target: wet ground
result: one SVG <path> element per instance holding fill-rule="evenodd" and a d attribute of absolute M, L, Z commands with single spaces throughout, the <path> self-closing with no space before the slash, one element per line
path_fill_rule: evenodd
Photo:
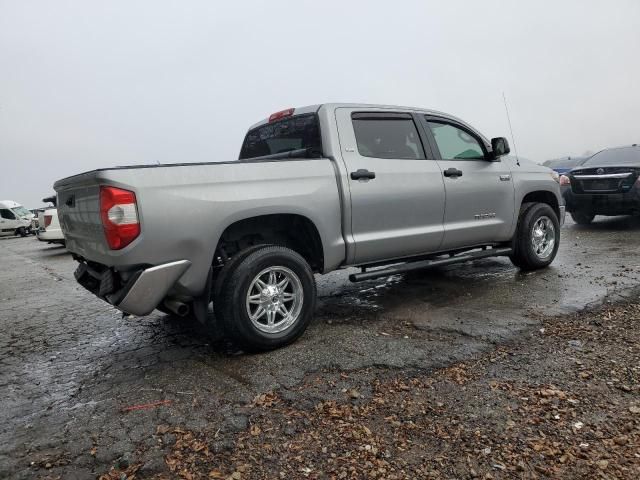
<path fill-rule="evenodd" d="M 539 327 L 537 314 L 568 313 L 602 301 L 613 292 L 622 292 L 640 282 L 640 219 L 600 218 L 592 226 L 565 225 L 559 255 L 550 269 L 526 274 L 519 273 L 506 259 L 488 260 L 356 284 L 348 283 L 346 271 L 317 278 L 320 300 L 315 322 L 295 345 L 262 355 L 230 355 L 211 343 L 195 325 L 157 313 L 145 318 L 121 318 L 120 313 L 77 286 L 73 278 L 74 263 L 63 248 L 44 245 L 32 238 L 0 240 L 0 324 L 4 333 L 0 340 L 0 478 L 31 478 L 36 477 L 93 478 L 115 463 L 128 464 L 144 448 L 143 476 L 165 469 L 163 444 L 156 431 L 159 424 L 209 431 L 214 435 L 247 428 L 248 419 L 243 413 L 244 405 L 261 393 L 277 389 L 291 393 L 307 373 L 323 370 L 345 371 L 371 367 L 428 370 L 462 360 Z"/>

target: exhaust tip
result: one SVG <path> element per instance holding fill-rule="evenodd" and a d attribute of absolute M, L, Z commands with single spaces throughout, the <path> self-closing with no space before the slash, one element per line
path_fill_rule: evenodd
<path fill-rule="evenodd" d="M 164 301 L 164 306 L 170 311 L 178 316 L 183 317 L 187 316 L 190 312 L 190 308 L 188 304 L 175 300 L 170 299 Z"/>

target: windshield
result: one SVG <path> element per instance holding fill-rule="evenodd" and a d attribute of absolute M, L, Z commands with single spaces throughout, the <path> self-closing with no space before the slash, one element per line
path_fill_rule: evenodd
<path fill-rule="evenodd" d="M 31 212 L 24 207 L 23 206 L 13 207 L 12 211 L 18 215 L 23 217 L 26 216 L 30 216 L 32 215 Z"/>
<path fill-rule="evenodd" d="M 302 149 L 309 149 L 317 153 L 322 152 L 320 134 L 316 114 L 308 114 L 288 118 L 280 121 L 260 126 L 248 132 L 243 143 L 239 159 L 247 159 Z"/>
<path fill-rule="evenodd" d="M 635 164 L 640 166 L 640 147 L 631 146 L 633 147 L 626 147 L 604 150 L 595 154 L 585 162 L 583 164 L 584 166 L 591 165 L 622 165 Z"/>
<path fill-rule="evenodd" d="M 576 157 L 576 158 L 556 160 L 549 160 L 543 163 L 543 165 L 552 168 L 569 168 L 577 165 L 584 160 L 584 157 Z"/>

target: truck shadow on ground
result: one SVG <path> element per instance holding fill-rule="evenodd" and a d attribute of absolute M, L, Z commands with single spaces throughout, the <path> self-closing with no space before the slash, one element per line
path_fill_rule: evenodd
<path fill-rule="evenodd" d="M 65 247 L 61 245 L 54 245 L 45 247 L 42 251 L 42 258 L 53 258 L 58 257 L 67 256 L 71 255 Z"/>
<path fill-rule="evenodd" d="M 328 279 L 319 278 L 318 285 L 319 296 L 314 319 L 308 331 L 298 342 L 316 344 L 331 336 L 330 328 L 353 328 L 353 332 L 344 334 L 359 338 L 364 332 L 373 330 L 388 331 L 403 329 L 409 331 L 428 327 L 430 320 L 450 315 L 453 310 L 472 317 L 474 311 L 491 312 L 497 317 L 512 316 L 514 310 L 522 309 L 523 303 L 518 295 L 512 298 L 509 289 L 500 285 L 523 284 L 535 282 L 544 282 L 547 293 L 552 295 L 563 287 L 554 269 L 548 269 L 544 272 L 521 273 L 507 260 L 488 259 L 465 264 L 417 271 L 359 283 L 349 283 L 346 271 L 332 273 Z M 205 348 L 212 353 L 228 356 L 243 354 L 242 350 L 225 339 L 218 319 L 210 312 L 209 321 L 213 327 L 205 327 L 195 320 L 162 314 L 157 328 L 162 329 L 161 336 L 168 335 L 182 337 L 181 343 Z M 543 280 L 544 275 L 551 278 Z"/>
<path fill-rule="evenodd" d="M 583 231 L 609 231 L 613 232 L 618 231 L 640 231 L 640 216 L 627 216 L 605 217 L 600 216 L 595 218 L 591 224 L 585 225 L 580 225 L 574 224 L 566 227 Z"/>
<path fill-rule="evenodd" d="M 507 280 L 516 278 L 518 273 L 511 265 L 503 261 L 485 260 L 467 264 L 416 271 L 362 283 L 352 284 L 345 279 L 341 289 L 331 292 L 320 292 L 318 308 L 316 314 L 317 320 L 334 323 L 363 325 L 379 323 L 389 317 L 393 318 L 394 311 L 404 309 L 411 306 L 423 305 L 425 310 L 449 306 L 453 303 L 464 303 L 465 299 L 476 298 L 492 299 L 493 280 Z"/>

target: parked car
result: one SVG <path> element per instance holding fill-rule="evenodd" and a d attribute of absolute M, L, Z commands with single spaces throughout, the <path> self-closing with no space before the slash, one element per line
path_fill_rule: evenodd
<path fill-rule="evenodd" d="M 569 157 L 561 159 L 553 160 L 547 160 L 542 164 L 554 170 L 559 174 L 563 174 L 569 171 L 584 162 L 588 157 Z"/>
<path fill-rule="evenodd" d="M 15 235 L 26 236 L 31 233 L 31 222 L 33 215 L 31 212 L 17 202 L 9 200 L 0 201 L 0 236 Z"/>
<path fill-rule="evenodd" d="M 42 220 L 43 216 L 41 213 L 48 209 L 53 207 L 47 207 L 31 210 L 35 216 L 32 220 L 32 230 L 33 234 L 37 235 L 40 229 L 40 225 L 44 225 Z M 41 199 L 43 203 L 51 203 L 55 208 L 57 199 L 55 195 Z"/>
<path fill-rule="evenodd" d="M 46 209 L 39 214 L 39 228 L 37 232 L 37 236 L 38 240 L 52 244 L 58 244 L 65 245 L 65 238 L 60 226 L 57 208 L 53 207 Z"/>
<path fill-rule="evenodd" d="M 327 104 L 280 111 L 249 128 L 237 161 L 213 163 L 130 166 L 100 169 L 56 181 L 60 221 L 70 251 L 79 262 L 75 277 L 84 287 L 121 310 L 136 315 L 147 315 L 155 308 L 185 316 L 191 310 L 201 322 L 212 322 L 207 310 L 211 301 L 225 335 L 246 349 L 267 350 L 292 342 L 302 334 L 314 314 L 316 295 L 314 273 L 326 273 L 345 266 L 359 266 L 362 270 L 349 276 L 353 282 L 419 269 L 494 256 L 509 256 L 514 264 L 525 270 L 547 267 L 557 254 L 564 211 L 556 173 L 538 164 L 508 159 L 509 147 L 506 138 L 487 139 L 465 122 L 447 114 L 422 109 L 354 104 Z"/>
<path fill-rule="evenodd" d="M 595 154 L 578 167 L 565 174 L 561 179 L 566 206 L 574 221 L 579 224 L 590 224 L 596 215 L 640 215 L 640 147 L 636 144 L 629 146 L 605 149 Z"/>

